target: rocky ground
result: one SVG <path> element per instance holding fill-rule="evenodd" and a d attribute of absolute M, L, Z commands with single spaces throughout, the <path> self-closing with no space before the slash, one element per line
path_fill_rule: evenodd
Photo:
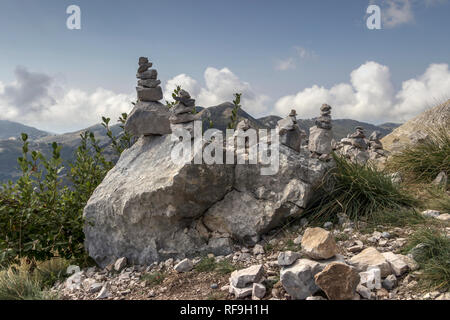
<path fill-rule="evenodd" d="M 340 224 L 325 223 L 321 228 L 309 227 L 307 220 L 303 219 L 299 225 L 273 231 L 254 247 L 235 247 L 235 252 L 227 256 L 216 256 L 200 257 L 178 261 L 172 259 L 150 266 L 128 266 L 125 258 L 120 259 L 103 269 L 93 267 L 81 270 L 76 266 L 71 266 L 68 271 L 73 274 L 64 282 L 56 284 L 52 290 L 62 299 L 86 300 L 91 299 L 124 300 L 140 300 L 153 299 L 157 300 L 176 299 L 200 300 L 211 299 L 279 299 L 283 300 L 300 299 L 314 300 L 319 299 L 350 299 L 413 300 L 417 299 L 436 300 L 450 300 L 450 293 L 445 290 L 435 291 L 426 290 L 419 286 L 418 279 L 421 273 L 419 266 L 414 260 L 414 249 L 407 255 L 399 254 L 414 231 L 414 227 L 399 228 L 377 226 L 375 231 L 368 233 L 360 226 L 356 227 L 352 222 L 341 220 Z M 450 215 L 427 211 L 423 213 L 433 219 L 446 234 L 450 237 Z"/>

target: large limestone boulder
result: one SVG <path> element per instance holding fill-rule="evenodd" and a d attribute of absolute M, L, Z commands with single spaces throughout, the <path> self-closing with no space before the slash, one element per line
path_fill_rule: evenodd
<path fill-rule="evenodd" d="M 224 233 L 228 233 L 234 238 L 247 244 L 255 244 L 259 239 L 259 235 L 263 234 L 278 225 L 287 218 L 296 216 L 301 214 L 311 197 L 314 187 L 318 185 L 326 172 L 333 164 L 319 161 L 310 157 L 308 150 L 303 150 L 299 153 L 284 145 L 280 145 L 279 170 L 275 175 L 261 175 L 261 164 L 251 165 L 236 165 L 234 171 L 235 180 L 233 186 L 233 190 L 225 196 L 223 200 L 213 205 L 204 215 L 203 222 L 207 228 Z"/>
<path fill-rule="evenodd" d="M 130 263 L 141 264 L 150 264 L 156 261 L 173 257 L 182 258 L 196 254 L 200 251 L 207 251 L 208 243 L 196 226 L 196 221 L 207 209 L 220 200 L 231 190 L 234 174 L 231 166 L 219 165 L 178 164 L 171 160 L 171 153 L 174 145 L 170 135 L 142 137 L 129 149 L 124 151 L 115 167 L 111 170 L 95 191 L 85 207 L 84 216 L 86 221 L 84 230 L 86 237 L 85 243 L 88 253 L 102 268 L 119 257 L 126 257 Z"/>

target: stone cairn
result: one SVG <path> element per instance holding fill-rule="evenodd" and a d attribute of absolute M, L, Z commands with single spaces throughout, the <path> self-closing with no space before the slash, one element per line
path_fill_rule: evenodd
<path fill-rule="evenodd" d="M 331 105 L 323 104 L 320 109 L 321 113 L 320 117 L 316 119 L 315 124 L 310 130 L 309 142 L 308 147 L 313 157 L 318 158 L 325 161 L 330 159 L 330 155 L 332 150 L 331 146 L 332 142 L 332 135 L 331 112 Z"/>
<path fill-rule="evenodd" d="M 382 144 L 380 140 L 382 134 L 378 131 L 374 131 L 370 136 L 368 140 L 365 135 L 364 128 L 360 126 L 357 126 L 354 133 L 350 134 L 345 138 L 341 139 L 341 141 L 336 144 L 334 148 L 337 152 L 353 162 L 357 162 L 361 164 L 365 164 L 369 159 L 374 160 L 386 160 L 388 153 L 385 149 L 384 151 Z"/>
<path fill-rule="evenodd" d="M 279 130 L 280 138 L 280 143 L 298 152 L 299 152 L 302 144 L 306 137 L 306 133 L 299 127 L 296 116 L 296 110 L 292 109 L 289 115 L 285 118 L 278 121 L 277 126 Z"/>
<path fill-rule="evenodd" d="M 161 81 L 156 79 L 158 74 L 156 69 L 150 69 L 153 64 L 149 61 L 147 57 L 139 57 L 139 67 L 137 73 L 138 82 L 138 86 L 136 87 L 138 100 L 141 101 L 158 101 L 162 99 L 163 95 L 162 90 L 160 86 Z"/>
<path fill-rule="evenodd" d="M 172 109 L 171 115 L 169 119 L 172 131 L 175 131 L 176 129 L 183 128 L 189 131 L 193 138 L 194 121 L 200 118 L 195 112 L 195 100 L 191 98 L 190 94 L 186 91 L 182 89 L 175 98 L 176 103 Z"/>
<path fill-rule="evenodd" d="M 169 109 L 158 101 L 164 97 L 160 85 L 161 81 L 157 79 L 157 71 L 151 68 L 153 64 L 149 61 L 147 57 L 140 57 L 138 63 L 137 78 L 139 79 L 136 87 L 137 93 L 137 102 L 134 104 L 135 106 L 128 116 L 125 125 L 125 130 L 132 135 L 136 137 L 143 136 L 162 135 L 171 133 L 169 121 Z"/>

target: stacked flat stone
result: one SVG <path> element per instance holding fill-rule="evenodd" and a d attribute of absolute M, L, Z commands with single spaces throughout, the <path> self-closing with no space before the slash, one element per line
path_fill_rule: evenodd
<path fill-rule="evenodd" d="M 374 131 L 367 140 L 364 131 L 362 127 L 359 126 L 355 128 L 355 132 L 342 139 L 339 143 L 337 143 L 334 149 L 340 154 L 352 161 L 362 164 L 366 163 L 369 159 L 372 160 L 382 160 L 381 163 L 384 163 L 389 153 L 384 149 L 380 140 L 382 134 L 378 131 Z"/>
<path fill-rule="evenodd" d="M 139 67 L 137 72 L 138 84 L 136 88 L 137 91 L 138 101 L 142 101 L 146 102 L 153 101 L 158 101 L 162 99 L 163 95 L 162 90 L 160 86 L 161 81 L 157 79 L 158 74 L 156 69 L 150 69 L 153 64 L 149 61 L 147 57 L 139 57 Z"/>
<path fill-rule="evenodd" d="M 315 122 L 316 126 L 322 129 L 332 130 L 331 117 L 331 106 L 327 105 L 328 104 L 323 104 L 320 109 L 321 113 L 321 117 L 317 118 Z"/>
<path fill-rule="evenodd" d="M 313 157 L 317 157 L 323 160 L 328 160 L 331 152 L 332 151 L 331 144 L 333 136 L 332 132 L 331 115 L 331 105 L 323 104 L 320 109 L 321 113 L 320 117 L 316 119 L 314 127 L 310 128 L 310 132 L 308 148 L 311 153 Z"/>
<path fill-rule="evenodd" d="M 200 119 L 199 115 L 192 112 L 195 110 L 195 100 L 191 98 L 190 94 L 186 91 L 182 89 L 175 98 L 176 104 L 172 109 L 172 113 L 169 119 L 172 130 L 173 132 L 177 128 L 183 128 L 193 132 L 193 122 Z"/>
<path fill-rule="evenodd" d="M 125 130 L 132 135 L 137 137 L 141 136 L 162 135 L 171 133 L 169 118 L 170 114 L 167 107 L 157 101 L 163 98 L 161 86 L 159 86 L 160 82 L 157 78 L 157 71 L 153 69 L 148 70 L 153 64 L 145 57 L 139 57 L 139 66 L 137 76 L 138 79 L 137 94 L 138 99 L 133 109 L 128 116 L 125 125 Z"/>
<path fill-rule="evenodd" d="M 298 152 L 300 152 L 302 142 L 306 137 L 306 133 L 299 127 L 296 116 L 297 116 L 296 111 L 293 109 L 287 117 L 278 121 L 277 126 L 279 130 L 280 138 L 280 143 Z"/>
<path fill-rule="evenodd" d="M 348 138 L 351 139 L 351 145 L 361 150 L 366 150 L 368 147 L 368 141 L 366 138 L 363 127 L 358 126 L 355 128 L 356 132 L 354 133 L 349 135 Z"/>

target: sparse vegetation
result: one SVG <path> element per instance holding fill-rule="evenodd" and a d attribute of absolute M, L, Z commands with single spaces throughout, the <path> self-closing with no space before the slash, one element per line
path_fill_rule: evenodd
<path fill-rule="evenodd" d="M 230 117 L 230 121 L 227 128 L 230 129 L 236 129 L 236 127 L 238 123 L 239 120 L 238 113 L 241 107 L 240 102 L 242 93 L 236 93 L 234 94 L 235 98 L 233 101 L 234 106 L 232 110 L 232 114 Z"/>
<path fill-rule="evenodd" d="M 450 287 L 450 238 L 443 234 L 438 230 L 430 227 L 423 227 L 414 233 L 406 247 L 404 249 L 404 253 L 408 253 L 413 248 L 420 244 L 424 246 L 416 252 L 415 259 L 419 264 L 423 273 L 419 276 L 423 286 L 427 288 L 438 289 L 444 289 L 448 290 Z"/>
<path fill-rule="evenodd" d="M 60 258 L 55 258 L 42 262 L 22 258 L 16 263 L 12 264 L 7 268 L 0 272 L 0 300 L 43 300 L 56 299 L 55 295 L 51 294 L 48 290 L 56 281 L 61 280 L 65 277 L 66 268 L 70 264 L 67 260 Z"/>
<path fill-rule="evenodd" d="M 69 164 L 68 174 L 63 175 L 64 166 L 61 157 L 61 146 L 56 143 L 52 143 L 52 155 L 49 160 L 40 152 L 29 150 L 29 143 L 27 134 L 22 134 L 22 156 L 17 159 L 22 173 L 21 177 L 14 183 L 10 181 L 0 187 L 0 265 L 7 265 L 23 257 L 44 261 L 57 256 L 66 259 L 77 259 L 84 262 L 87 258 L 84 248 L 84 240 L 82 211 L 92 193 L 114 164 L 106 159 L 103 148 L 101 148 L 93 133 L 87 131 L 80 135 L 81 142 L 76 152 L 76 160 Z M 104 117 L 104 125 L 112 142 L 112 146 L 118 155 L 129 145 L 131 137 L 124 133 L 118 138 L 114 137 L 109 129 L 109 119 Z M 119 121 L 123 124 L 127 117 L 123 114 Z"/>
<path fill-rule="evenodd" d="M 314 198 L 307 210 L 306 213 L 321 221 L 336 221 L 338 213 L 345 212 L 350 219 L 355 220 L 361 219 L 368 220 L 376 218 L 376 213 L 385 210 L 394 210 L 412 207 L 418 202 L 399 186 L 395 185 L 388 176 L 369 165 L 362 165 L 350 162 L 334 154 L 332 154 L 337 166 L 328 172 L 320 188 L 319 197 Z"/>
<path fill-rule="evenodd" d="M 154 286 L 158 285 L 162 283 L 166 277 L 166 274 L 162 272 L 151 272 L 153 273 L 148 273 L 143 275 L 141 278 L 142 281 L 146 281 L 148 286 Z"/>
<path fill-rule="evenodd" d="M 386 167 L 392 171 L 400 172 L 402 176 L 411 181 L 428 183 L 434 180 L 439 173 L 443 171 L 450 176 L 450 132 L 447 127 L 428 128 L 427 132 L 430 137 L 424 141 L 408 146 L 400 152 L 392 155 Z"/>
<path fill-rule="evenodd" d="M 237 267 L 230 262 L 229 260 L 225 259 L 217 263 L 214 257 L 204 257 L 200 262 L 195 265 L 195 271 L 200 272 L 216 272 L 222 275 L 225 275 L 230 273 L 234 271 Z"/>

